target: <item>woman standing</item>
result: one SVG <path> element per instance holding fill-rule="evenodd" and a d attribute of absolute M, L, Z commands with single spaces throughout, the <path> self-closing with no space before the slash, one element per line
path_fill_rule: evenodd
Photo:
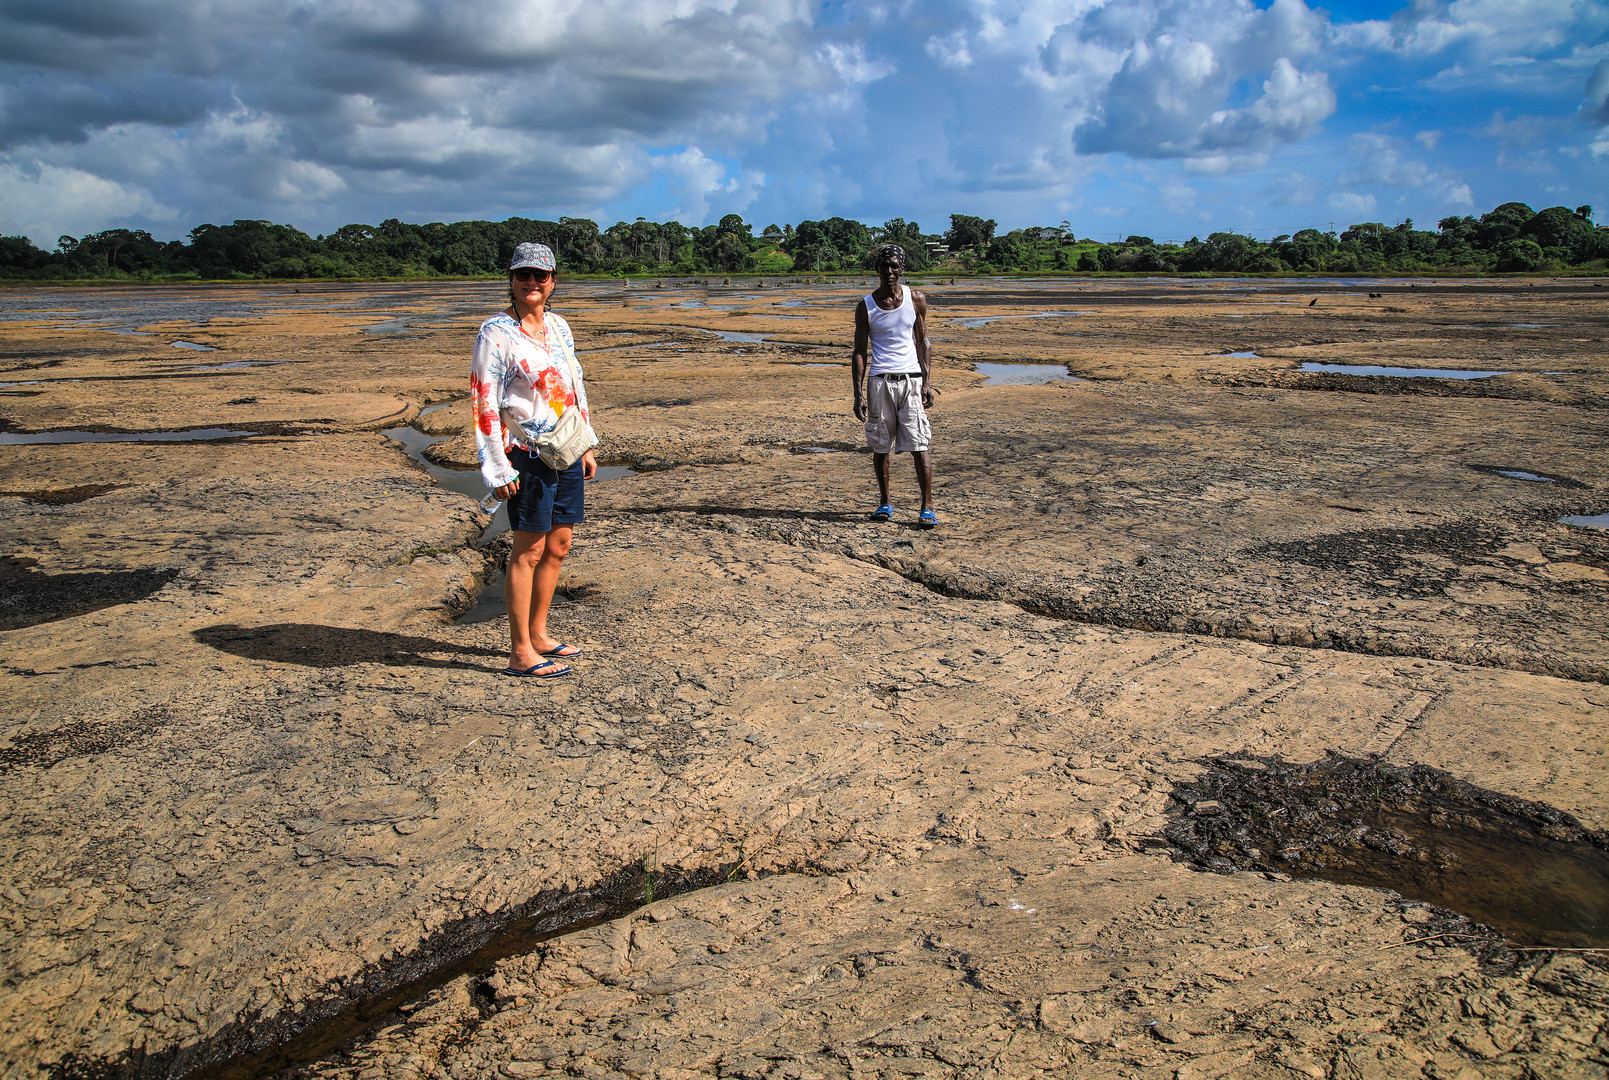
<path fill-rule="evenodd" d="M 579 656 L 581 650 L 548 635 L 547 618 L 563 561 L 571 546 L 573 527 L 584 520 L 584 482 L 596 473 L 596 459 L 590 449 L 568 469 L 557 473 L 537 457 L 535 437 L 554 429 L 565 409 L 575 408 L 590 422 L 585 389 L 568 322 L 545 308 L 556 285 L 556 264 L 550 247 L 526 242 L 517 246 L 509 266 L 510 307 L 483 322 L 474 349 L 470 379 L 482 478 L 508 506 L 513 545 L 505 580 L 511 647 L 506 676 L 548 678 L 569 674 L 570 668 L 558 660 Z"/>

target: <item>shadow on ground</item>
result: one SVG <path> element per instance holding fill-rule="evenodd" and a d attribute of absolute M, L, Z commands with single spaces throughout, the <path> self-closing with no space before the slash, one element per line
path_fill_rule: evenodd
<path fill-rule="evenodd" d="M 44 573 L 32 569 L 37 560 L 9 556 L 0 558 L 0 631 L 13 630 L 68 618 L 143 599 L 158 592 L 178 575 L 175 569 L 92 572 Z"/>
<path fill-rule="evenodd" d="M 657 504 L 659 505 L 625 506 L 617 508 L 617 512 L 626 514 L 649 515 L 673 513 L 684 513 L 702 516 L 727 516 L 751 519 L 796 520 L 808 520 L 826 522 L 863 522 L 869 519 L 869 513 L 862 511 L 812 511 L 758 508 L 751 506 L 731 506 L 700 504 L 687 505 Z"/>
<path fill-rule="evenodd" d="M 224 652 L 254 660 L 265 660 L 318 668 L 334 668 L 364 663 L 444 669 L 485 670 L 484 664 L 432 654 L 450 654 L 503 658 L 500 650 L 455 644 L 428 638 L 352 628 L 312 624 L 289 623 L 252 627 L 226 623 L 193 631 L 195 640 Z"/>

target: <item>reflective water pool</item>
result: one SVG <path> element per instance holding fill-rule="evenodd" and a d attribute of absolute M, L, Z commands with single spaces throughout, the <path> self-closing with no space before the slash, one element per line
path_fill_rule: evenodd
<path fill-rule="evenodd" d="M 1065 366 L 1060 364 L 1015 364 L 976 362 L 973 369 L 987 376 L 983 385 L 1037 385 L 1058 382 L 1086 381 L 1069 374 Z"/>

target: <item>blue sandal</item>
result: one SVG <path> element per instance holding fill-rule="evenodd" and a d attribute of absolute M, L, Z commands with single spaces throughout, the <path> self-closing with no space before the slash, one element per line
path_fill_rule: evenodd
<path fill-rule="evenodd" d="M 870 516 L 871 520 L 878 521 L 892 521 L 894 516 L 894 512 L 891 505 L 886 503 L 877 507 Z"/>
<path fill-rule="evenodd" d="M 559 664 L 552 660 L 547 660 L 523 670 L 505 668 L 502 674 L 512 677 L 528 678 L 554 678 L 569 674 L 571 669 L 567 666 Z"/>
<path fill-rule="evenodd" d="M 930 509 L 921 511 L 918 521 L 919 528 L 935 528 L 938 524 L 938 520 L 935 512 Z"/>

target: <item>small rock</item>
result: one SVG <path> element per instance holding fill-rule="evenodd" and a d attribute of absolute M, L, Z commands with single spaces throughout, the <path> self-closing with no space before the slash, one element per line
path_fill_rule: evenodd
<path fill-rule="evenodd" d="M 1192 1037 L 1190 1033 L 1179 1029 L 1165 1021 L 1155 1021 L 1150 1026 L 1151 1033 L 1159 1039 L 1170 1044 L 1179 1044 L 1189 1041 Z"/>
<path fill-rule="evenodd" d="M 131 1008 L 138 1012 L 149 1015 L 161 1012 L 165 1004 L 161 992 L 154 988 L 147 988 L 136 995 L 129 1003 Z"/>

